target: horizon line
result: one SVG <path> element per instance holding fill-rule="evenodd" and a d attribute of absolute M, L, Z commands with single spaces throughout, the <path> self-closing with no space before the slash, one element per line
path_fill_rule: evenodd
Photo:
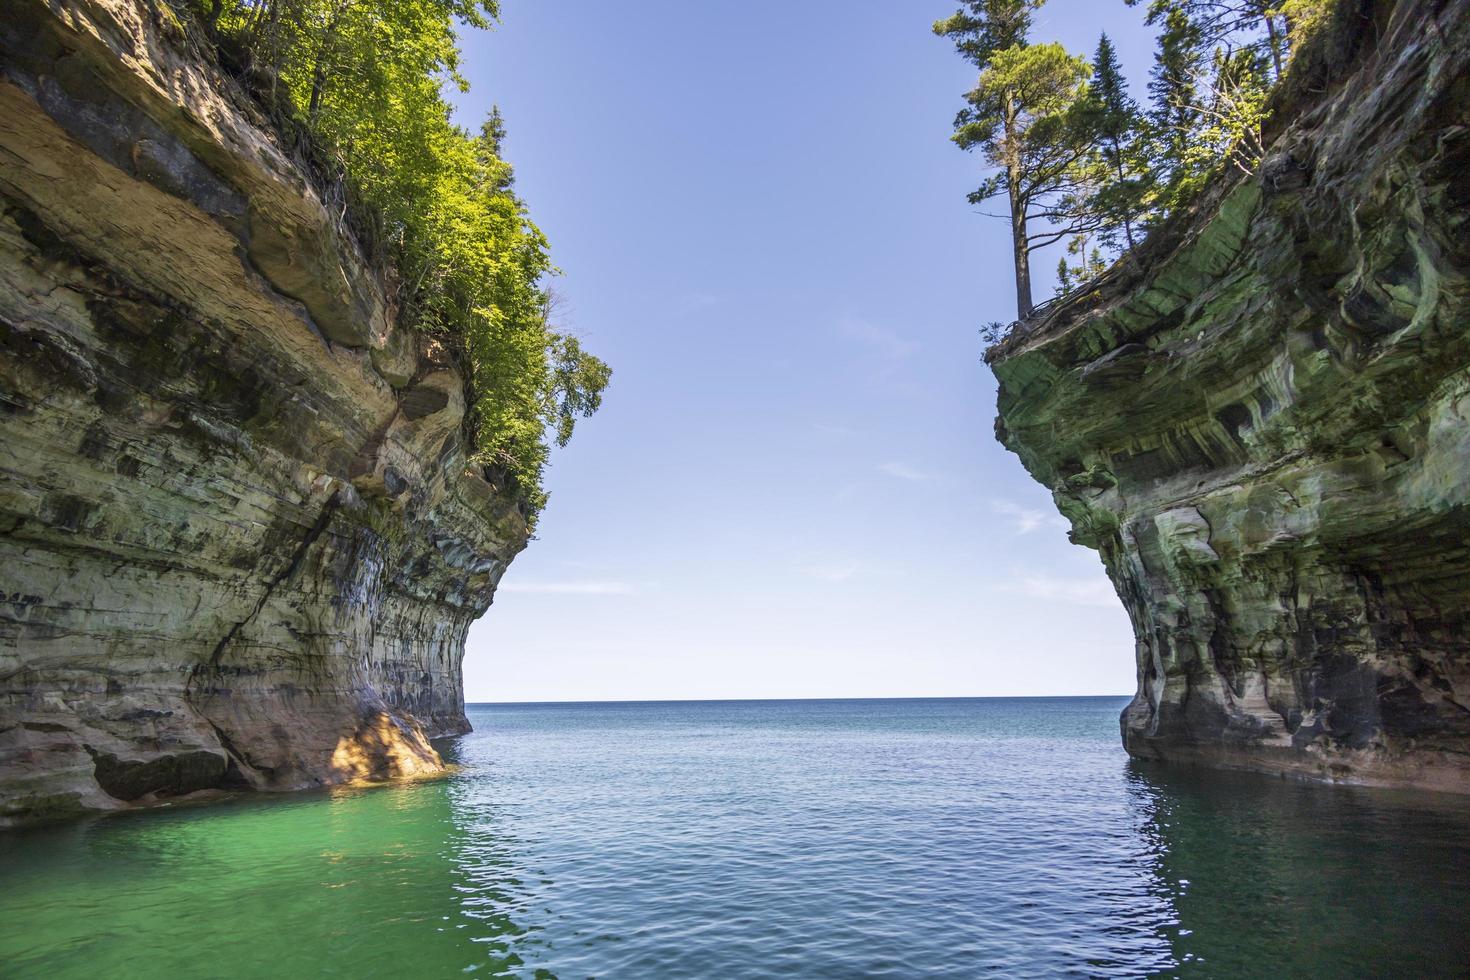
<path fill-rule="evenodd" d="M 1133 693 L 1118 694 L 1004 695 L 880 696 L 769 697 L 709 698 L 582 699 L 506 701 L 466 701 L 464 706 L 525 706 L 603 704 L 678 704 L 703 703 L 821 702 L 844 701 L 950 701 L 973 700 L 1039 700 L 1117 698 L 1133 698 Z"/>

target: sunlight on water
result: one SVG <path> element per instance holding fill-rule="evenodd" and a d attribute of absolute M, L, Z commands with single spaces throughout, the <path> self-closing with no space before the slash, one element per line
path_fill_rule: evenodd
<path fill-rule="evenodd" d="M 243 976 L 825 976 L 1460 975 L 1470 911 L 1470 805 L 1448 798 L 1305 786 L 1234 774 L 1174 772 L 1131 765 L 1117 745 L 1118 698 L 1085 699 L 691 703 L 472 707 L 476 731 L 448 749 L 462 768 L 447 780 L 139 813 L 0 837 L 0 975 L 14 977 Z"/>

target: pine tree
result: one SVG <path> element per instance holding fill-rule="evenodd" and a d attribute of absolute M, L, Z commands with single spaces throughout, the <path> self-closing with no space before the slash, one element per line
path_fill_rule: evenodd
<path fill-rule="evenodd" d="M 981 70 L 977 86 L 966 97 L 969 105 L 956 116 L 954 140 L 962 149 L 978 149 L 995 170 L 968 199 L 977 204 L 1003 192 L 1008 199 L 1018 315 L 1025 318 L 1033 310 L 1030 253 L 1096 223 L 1080 209 L 1087 196 L 1079 175 L 1093 148 L 1084 137 L 1079 104 L 1088 74 L 1086 63 L 1055 44 L 1028 46 L 1027 39 L 1031 15 L 1043 0 L 970 0 L 951 17 L 934 25 L 935 33 L 953 40 L 960 54 Z M 1044 226 L 1043 232 L 1032 231 L 1033 221 Z"/>
<path fill-rule="evenodd" d="M 1169 9 L 1165 18 L 1149 86 L 1153 101 L 1151 117 L 1156 145 L 1154 152 L 1155 184 L 1166 210 L 1178 201 L 1184 187 L 1192 177 L 1188 160 L 1192 138 L 1200 122 L 1199 81 L 1203 66 L 1202 35 L 1199 28 L 1183 9 L 1177 6 Z"/>
<path fill-rule="evenodd" d="M 1098 225 L 1098 218 L 1085 207 L 1096 186 L 1099 158 L 1082 109 L 1089 69 L 1084 59 L 1071 55 L 1057 43 L 1008 48 L 994 53 L 968 98 L 970 106 L 959 114 L 954 140 L 962 149 L 978 149 L 994 170 L 968 198 L 977 204 L 1004 193 L 1008 199 L 1016 280 L 1018 317 L 1025 318 L 1032 310 L 1030 258 L 1031 252 Z"/>
<path fill-rule="evenodd" d="M 1033 11 L 1039 8 L 1045 0 L 968 0 L 950 17 L 933 24 L 934 34 L 950 38 L 961 55 L 983 72 L 997 53 L 1023 48 L 1026 44 Z M 1018 312 L 1021 317 L 1027 315 L 1032 307 L 1029 261 L 1029 251 L 1025 248 L 1026 232 L 1025 214 L 1013 195 L 1011 201 L 1011 222 Z M 971 109 L 967 107 L 956 116 L 954 139 L 964 148 L 969 148 L 960 136 L 972 123 Z M 1015 117 L 1014 97 L 1002 97 L 1006 119 Z M 1014 161 L 1008 165 L 1013 171 L 1019 162 Z"/>
<path fill-rule="evenodd" d="M 1026 45 L 1033 11 L 1041 6 L 1044 0 L 965 0 L 964 6 L 948 18 L 934 23 L 934 34 L 950 38 L 961 56 L 982 70 L 997 51 Z"/>
<path fill-rule="evenodd" d="M 1324 4 L 1324 0 L 1238 0 L 1149 0 L 1147 24 L 1165 23 L 1176 13 L 1186 16 L 1199 32 L 1199 46 L 1206 51 L 1222 45 L 1232 52 L 1249 46 L 1270 59 L 1276 80 L 1284 73 L 1290 30 L 1289 16 L 1284 12 L 1289 4 L 1314 9 Z M 1130 6 L 1135 6 L 1144 0 L 1126 0 Z"/>
<path fill-rule="evenodd" d="M 1105 172 L 1102 183 L 1087 205 L 1101 220 L 1101 236 L 1105 244 L 1116 247 L 1117 232 L 1121 228 L 1124 242 L 1129 249 L 1135 246 L 1134 226 L 1140 217 L 1150 178 L 1142 111 L 1129 94 L 1112 42 L 1104 32 L 1100 37 L 1093 64 L 1093 74 L 1084 107 L 1084 123 L 1095 135 Z"/>

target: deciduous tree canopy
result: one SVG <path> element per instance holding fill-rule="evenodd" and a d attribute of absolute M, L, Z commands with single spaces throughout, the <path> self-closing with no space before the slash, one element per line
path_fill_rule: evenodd
<path fill-rule="evenodd" d="M 541 484 L 550 431 L 558 445 L 570 439 L 576 420 L 596 411 L 610 376 L 609 368 L 551 325 L 544 279 L 552 272 L 545 239 L 514 192 L 512 170 L 501 156 L 505 127 L 497 109 L 474 135 L 453 123 L 445 85 L 461 86 L 456 28 L 488 26 L 499 12 L 495 0 L 212 0 L 201 12 L 223 54 L 279 119 L 307 133 L 317 161 L 347 190 L 345 205 L 369 247 L 396 269 L 401 323 L 441 337 L 464 359 L 470 379 L 473 460 L 493 479 L 518 494 L 532 517 L 546 501 Z"/>

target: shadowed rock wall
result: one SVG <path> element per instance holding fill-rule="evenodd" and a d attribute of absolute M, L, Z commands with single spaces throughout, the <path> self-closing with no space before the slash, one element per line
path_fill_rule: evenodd
<path fill-rule="evenodd" d="M 1298 86 L 1258 176 L 1225 178 L 1194 210 L 1160 229 L 1137 255 L 1086 291 L 1025 322 L 989 356 L 1000 383 L 998 437 L 1052 493 L 1077 542 L 1098 550 L 1137 635 L 1138 692 L 1121 719 L 1125 745 L 1134 756 L 1276 771 L 1336 780 L 1470 791 L 1470 73 L 1470 4 L 1461 0 L 1343 0 L 1340 26 L 1311 57 L 1337 66 Z"/>
<path fill-rule="evenodd" d="M 465 730 L 460 668 L 465 635 L 528 534 L 518 510 L 464 465 L 464 380 L 443 351 L 396 328 L 388 293 L 339 220 L 244 97 L 187 51 L 166 7 L 132 0 L 14 0 L 0 23 L 0 544 L 0 822 L 139 803 L 210 787 L 300 788 L 365 776 L 434 772 L 442 766 L 426 737 Z"/>

